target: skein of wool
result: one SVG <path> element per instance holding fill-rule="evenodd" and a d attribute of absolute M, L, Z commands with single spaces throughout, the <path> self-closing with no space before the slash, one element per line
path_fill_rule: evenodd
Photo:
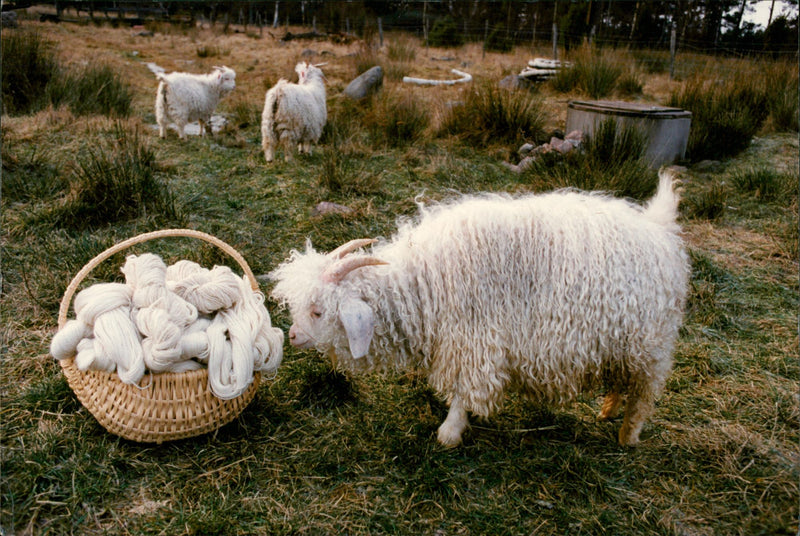
<path fill-rule="evenodd" d="M 107 312 L 97 317 L 94 324 L 95 346 L 95 360 L 98 364 L 98 370 L 107 370 L 110 362 L 116 363 L 116 371 L 123 383 L 137 384 L 144 374 L 145 368 L 142 348 L 139 334 L 130 320 L 130 309 L 125 307 L 120 308 Z"/>
<path fill-rule="evenodd" d="M 233 273 L 230 268 L 223 266 L 216 266 L 211 270 L 194 271 L 182 280 L 176 281 L 173 290 L 177 295 L 196 306 L 199 312 L 206 314 L 231 307 L 241 295 L 240 288 L 238 282 L 240 278 Z"/>
<path fill-rule="evenodd" d="M 165 282 L 166 266 L 161 258 L 150 253 L 139 255 L 130 255 L 126 258 L 126 262 L 121 270 L 125 275 L 127 284 L 133 288 L 132 300 L 134 307 L 141 308 L 149 306 L 160 298 L 166 298 L 167 290 Z"/>

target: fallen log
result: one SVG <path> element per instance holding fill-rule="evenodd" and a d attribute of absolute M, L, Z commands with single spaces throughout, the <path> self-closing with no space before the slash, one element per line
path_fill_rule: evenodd
<path fill-rule="evenodd" d="M 451 80 L 435 80 L 418 78 L 408 77 L 403 77 L 403 83 L 411 83 L 421 85 L 453 85 L 457 83 L 466 83 L 472 81 L 472 76 L 468 73 L 454 69 L 450 71 L 462 78 Z"/>

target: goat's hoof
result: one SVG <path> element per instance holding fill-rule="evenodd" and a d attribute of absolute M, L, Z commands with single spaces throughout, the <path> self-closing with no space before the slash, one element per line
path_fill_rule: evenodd
<path fill-rule="evenodd" d="M 618 439 L 621 446 L 627 447 L 631 447 L 636 446 L 639 442 L 639 432 L 623 424 L 623 425 L 620 429 Z"/>
<path fill-rule="evenodd" d="M 440 444 L 448 448 L 454 448 L 460 445 L 462 441 L 462 431 L 458 430 L 454 427 L 444 423 L 439 428 L 437 437 Z"/>

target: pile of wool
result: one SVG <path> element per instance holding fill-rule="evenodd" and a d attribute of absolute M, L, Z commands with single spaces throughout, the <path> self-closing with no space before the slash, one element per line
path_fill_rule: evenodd
<path fill-rule="evenodd" d="M 78 293 L 73 302 L 76 318 L 65 323 L 52 340 L 50 350 L 56 360 L 75 358 L 75 364 L 82 371 L 93 370 L 116 371 L 122 382 L 138 385 L 145 373 L 180 372 L 208 367 L 210 389 L 220 399 L 231 399 L 240 396 L 252 382 L 254 371 L 275 372 L 282 361 L 283 331 L 273 328 L 261 294 L 252 290 L 246 278 L 238 276 L 228 267 L 216 266 L 210 270 L 190 261 L 182 260 L 168 267 L 159 256 L 148 254 L 128 256 L 122 271 L 127 282 L 94 284 Z"/>

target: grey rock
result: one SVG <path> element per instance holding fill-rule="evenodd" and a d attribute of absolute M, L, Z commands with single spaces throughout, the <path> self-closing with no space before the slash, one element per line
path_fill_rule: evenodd
<path fill-rule="evenodd" d="M 349 97 L 356 100 L 361 99 L 369 95 L 378 91 L 382 85 L 383 79 L 383 69 L 379 66 L 374 66 L 353 80 L 344 90 L 344 94 Z"/>

